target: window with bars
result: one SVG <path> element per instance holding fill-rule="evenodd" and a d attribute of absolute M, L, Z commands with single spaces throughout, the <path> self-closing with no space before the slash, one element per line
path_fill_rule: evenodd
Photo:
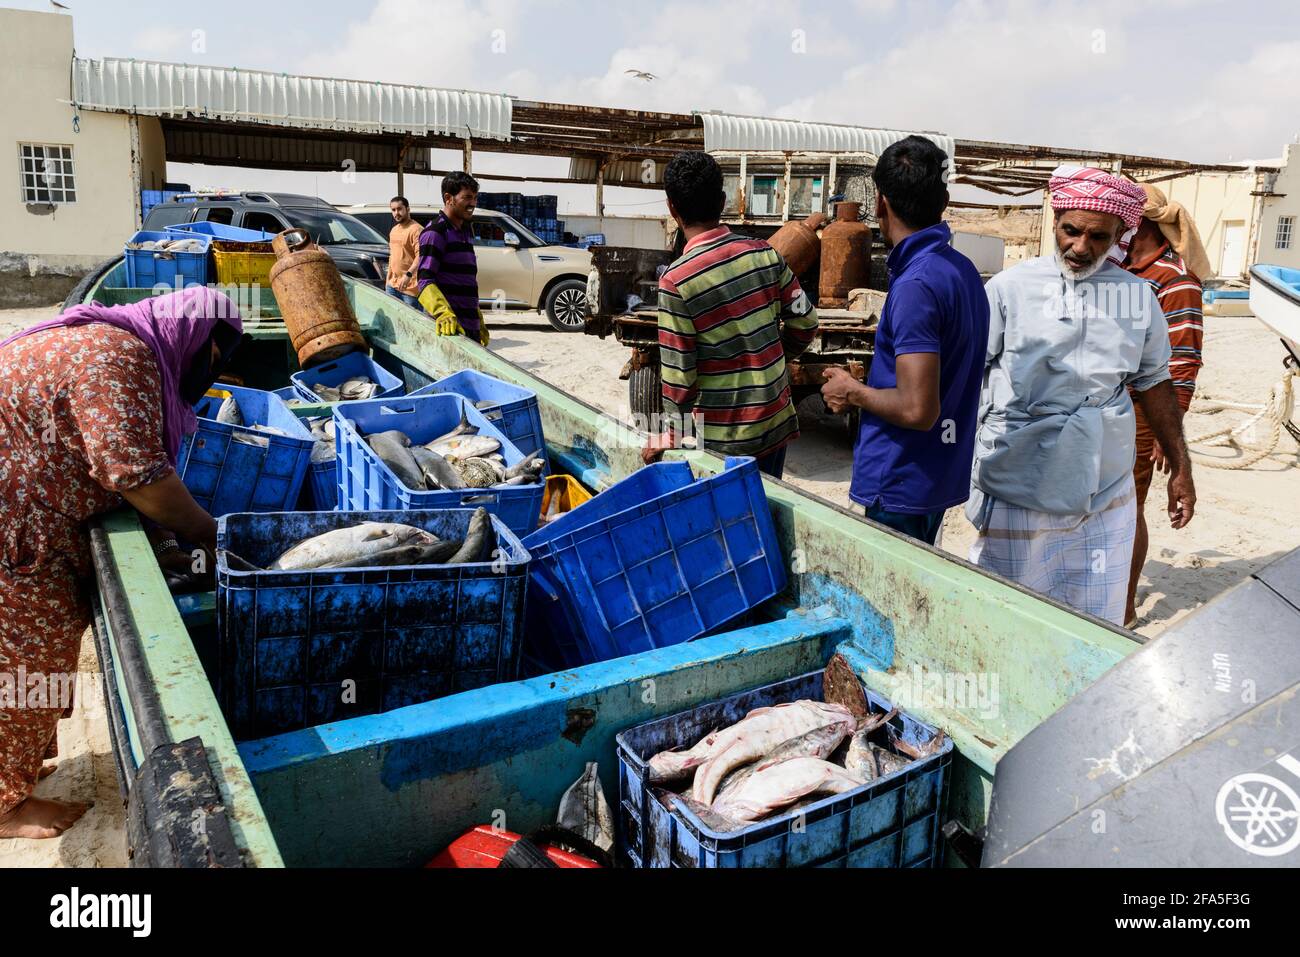
<path fill-rule="evenodd" d="M 24 203 L 42 203 L 63 204 L 76 202 L 76 190 L 73 170 L 72 149 L 71 145 L 57 145 L 20 143 L 19 147 L 20 153 L 20 174 L 23 199 Z"/>
<path fill-rule="evenodd" d="M 1292 246 L 1295 216 L 1281 216 L 1278 220 L 1275 242 L 1276 248 L 1280 250 L 1289 250 Z"/>

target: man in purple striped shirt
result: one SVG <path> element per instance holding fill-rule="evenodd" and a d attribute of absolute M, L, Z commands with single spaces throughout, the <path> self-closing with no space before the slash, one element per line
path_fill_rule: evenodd
<path fill-rule="evenodd" d="M 458 171 L 449 174 L 442 180 L 443 210 L 424 229 L 420 237 L 417 295 L 421 304 L 434 319 L 437 335 L 462 334 L 486 345 L 487 331 L 480 312 L 476 263 L 471 222 L 477 202 L 478 182 L 467 173 Z"/>

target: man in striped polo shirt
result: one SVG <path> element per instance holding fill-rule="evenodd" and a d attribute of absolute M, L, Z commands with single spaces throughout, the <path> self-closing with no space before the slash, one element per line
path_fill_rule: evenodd
<path fill-rule="evenodd" d="M 436 335 L 462 335 L 487 345 L 488 333 L 480 311 L 476 260 L 470 223 L 477 203 L 478 182 L 467 173 L 456 170 L 442 180 L 443 210 L 425 227 L 420 236 L 417 296 L 421 305 L 434 318 Z"/>
<path fill-rule="evenodd" d="M 1129 241 L 1121 266 L 1150 285 L 1168 324 L 1171 353 L 1169 371 L 1180 409 L 1185 414 L 1194 395 L 1196 377 L 1202 365 L 1202 281 L 1190 265 L 1193 260 L 1204 273 L 1210 268 L 1194 224 L 1180 204 L 1168 202 L 1162 192 L 1149 184 L 1139 184 L 1148 197 L 1141 222 Z M 1136 428 L 1136 456 L 1134 475 L 1137 498 L 1137 522 L 1124 622 L 1131 627 L 1136 621 L 1136 589 L 1147 553 L 1149 537 L 1144 512 L 1145 501 L 1155 471 L 1170 472 L 1168 459 L 1153 435 L 1141 405 L 1135 404 Z M 1174 238 L 1184 248 L 1181 252 L 1174 244 Z"/>
<path fill-rule="evenodd" d="M 787 446 L 800 432 L 785 364 L 808 348 L 819 326 L 815 310 L 781 256 L 766 242 L 733 234 L 718 222 L 725 204 L 722 170 L 708 153 L 695 151 L 678 154 L 664 171 L 669 210 L 686 240 L 683 253 L 661 277 L 659 288 L 659 333 L 664 425 L 642 452 L 646 463 L 654 462 L 666 448 L 675 447 L 691 419 L 704 448 L 723 454 L 756 456 L 762 472 L 781 478 Z"/>

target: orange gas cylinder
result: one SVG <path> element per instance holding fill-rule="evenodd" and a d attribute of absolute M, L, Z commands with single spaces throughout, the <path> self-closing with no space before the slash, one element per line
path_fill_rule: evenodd
<path fill-rule="evenodd" d="M 804 220 L 787 222 L 768 240 L 769 244 L 779 252 L 795 276 L 799 277 L 805 274 L 817 261 L 819 255 L 821 241 L 816 231 L 826 222 L 826 217 L 821 213 L 814 213 Z"/>
<path fill-rule="evenodd" d="M 870 286 L 872 232 L 870 227 L 859 221 L 861 203 L 842 202 L 836 205 L 836 219 L 821 233 L 821 261 L 819 286 L 820 306 L 827 308 L 846 308 L 850 291 Z"/>
<path fill-rule="evenodd" d="M 350 352 L 368 350 L 368 344 L 362 335 L 340 274 L 331 257 L 312 241 L 305 229 L 293 228 L 277 234 L 271 243 L 278 260 L 270 271 L 271 287 L 302 368 L 332 360 Z"/>

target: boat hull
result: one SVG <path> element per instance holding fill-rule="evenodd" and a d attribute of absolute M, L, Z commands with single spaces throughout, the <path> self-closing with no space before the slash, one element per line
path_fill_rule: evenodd
<path fill-rule="evenodd" d="M 1300 357 L 1300 271 L 1276 266 L 1258 265 L 1251 268 L 1250 306 L 1255 316 L 1281 337 L 1291 351 Z"/>

